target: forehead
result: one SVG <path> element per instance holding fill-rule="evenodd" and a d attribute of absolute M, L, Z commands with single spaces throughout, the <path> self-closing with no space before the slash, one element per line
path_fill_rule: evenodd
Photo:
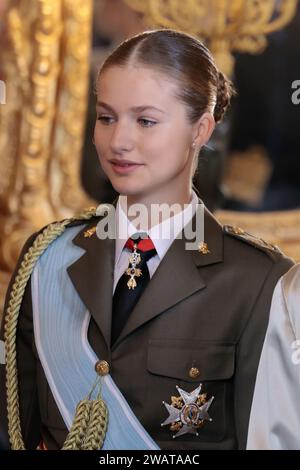
<path fill-rule="evenodd" d="M 181 104 L 176 97 L 177 84 L 171 79 L 161 72 L 151 68 L 135 65 L 129 65 L 127 66 L 111 66 L 100 74 L 97 86 L 97 91 L 98 99 L 108 102 L 112 105 L 138 106 L 146 102 L 150 106 L 168 106 Z"/>

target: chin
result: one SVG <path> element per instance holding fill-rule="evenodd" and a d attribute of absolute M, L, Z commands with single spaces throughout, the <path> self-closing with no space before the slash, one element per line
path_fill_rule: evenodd
<path fill-rule="evenodd" d="M 132 196 L 138 194 L 142 193 L 141 189 L 136 187 L 135 185 L 126 183 L 127 182 L 117 182 L 111 181 L 111 183 L 116 192 L 117 192 L 122 195 Z"/>

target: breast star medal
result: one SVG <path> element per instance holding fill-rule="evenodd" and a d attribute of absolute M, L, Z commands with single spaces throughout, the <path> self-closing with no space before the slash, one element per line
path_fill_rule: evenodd
<path fill-rule="evenodd" d="M 134 289 L 137 285 L 137 283 L 135 277 L 139 277 L 143 274 L 142 273 L 141 269 L 137 268 L 136 265 L 138 265 L 141 261 L 141 257 L 140 253 L 137 252 L 137 244 L 134 244 L 133 249 L 134 247 L 134 252 L 130 255 L 129 260 L 130 265 L 125 271 L 125 272 L 130 278 L 127 283 L 128 288 L 130 289 Z"/>
<path fill-rule="evenodd" d="M 172 436 L 175 438 L 188 433 L 198 436 L 198 430 L 203 427 L 206 421 L 213 421 L 207 412 L 215 396 L 212 396 L 208 401 L 206 393 L 201 394 L 202 383 L 196 389 L 189 393 L 176 386 L 178 393 L 179 391 L 180 396 L 171 396 L 171 405 L 163 401 L 163 403 L 169 413 L 169 417 L 160 425 L 163 426 L 171 424 L 170 429 L 172 431 L 178 431 Z"/>

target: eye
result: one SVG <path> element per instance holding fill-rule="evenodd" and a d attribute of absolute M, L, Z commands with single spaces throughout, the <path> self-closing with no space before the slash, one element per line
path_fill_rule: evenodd
<path fill-rule="evenodd" d="M 138 121 L 141 125 L 143 127 L 151 127 L 158 123 L 155 121 L 144 118 L 139 118 Z"/>
<path fill-rule="evenodd" d="M 98 119 L 102 124 L 107 125 L 111 124 L 113 120 L 113 117 L 106 115 L 101 115 L 97 117 L 97 121 Z"/>

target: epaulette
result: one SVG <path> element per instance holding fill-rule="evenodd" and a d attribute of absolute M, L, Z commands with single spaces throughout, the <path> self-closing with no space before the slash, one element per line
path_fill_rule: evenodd
<path fill-rule="evenodd" d="M 72 227 L 80 225 L 85 225 L 83 224 L 89 225 L 97 223 L 99 220 L 99 216 L 97 215 L 93 215 L 88 219 L 83 219 L 79 217 L 78 218 L 74 217 L 73 217 L 69 219 L 69 225 L 68 223 L 67 227 Z"/>
<path fill-rule="evenodd" d="M 282 251 L 277 246 L 267 242 L 261 238 L 259 238 L 247 232 L 241 228 L 236 226 L 224 225 L 222 230 L 227 234 L 237 238 L 257 248 L 267 252 L 280 253 L 282 254 Z"/>
<path fill-rule="evenodd" d="M 95 206 L 85 209 L 80 213 L 76 214 L 72 217 L 59 220 L 53 221 L 47 224 L 31 235 L 31 237 L 27 240 L 33 240 L 46 229 L 54 225 L 61 224 L 65 225 L 65 229 L 73 227 L 86 224 L 88 226 L 95 223 L 99 218 L 99 215 L 97 215 Z"/>

